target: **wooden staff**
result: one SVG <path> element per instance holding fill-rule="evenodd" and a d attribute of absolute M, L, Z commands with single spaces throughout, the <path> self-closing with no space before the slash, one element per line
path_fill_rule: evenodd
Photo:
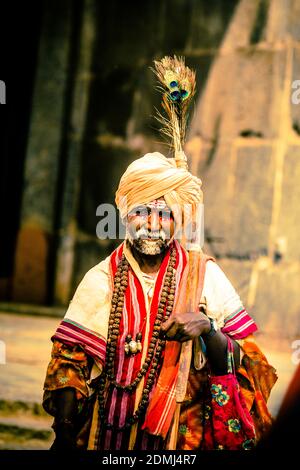
<path fill-rule="evenodd" d="M 153 70 L 158 78 L 160 84 L 159 89 L 162 93 L 162 106 L 168 117 L 164 117 L 159 112 L 157 118 L 162 125 L 161 132 L 168 137 L 171 143 L 174 153 L 176 164 L 178 168 L 183 168 L 188 170 L 188 165 L 186 156 L 183 150 L 183 146 L 185 139 L 188 114 L 188 109 L 195 92 L 195 72 L 186 67 L 183 58 L 179 58 L 165 57 L 160 61 L 154 61 L 155 68 Z M 187 245 L 185 236 L 181 243 L 187 249 L 189 258 L 189 274 L 185 296 L 187 300 L 186 305 L 187 312 L 197 312 L 203 285 L 205 263 L 201 265 L 201 254 L 202 252 L 198 238 L 199 234 L 194 232 L 194 237 Z M 181 349 L 178 378 L 176 388 L 176 408 L 168 443 L 168 449 L 172 450 L 176 448 L 177 437 L 181 404 L 185 398 L 192 355 L 192 349 L 193 341 L 190 340 L 183 343 Z M 193 208 L 191 222 L 193 227 L 197 226 L 197 213 L 196 208 Z"/>

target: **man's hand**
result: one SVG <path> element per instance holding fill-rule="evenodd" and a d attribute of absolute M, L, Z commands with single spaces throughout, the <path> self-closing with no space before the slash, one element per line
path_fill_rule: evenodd
<path fill-rule="evenodd" d="M 162 324 L 161 329 L 162 333 L 165 333 L 165 338 L 168 340 L 173 340 L 181 342 L 187 341 L 196 337 L 199 337 L 202 333 L 206 334 L 210 331 L 211 327 L 210 322 L 208 318 L 204 313 L 200 312 L 189 312 L 187 313 L 180 313 L 172 315 L 166 322 Z"/>
<path fill-rule="evenodd" d="M 71 451 L 76 450 L 76 440 L 74 434 L 74 427 L 71 425 L 63 423 L 62 423 L 57 426 L 57 427 L 55 431 L 56 435 L 56 438 L 51 448 L 51 450 L 59 451 L 62 450 L 67 451 Z"/>
<path fill-rule="evenodd" d="M 177 314 L 172 315 L 166 322 L 162 324 L 161 330 L 167 340 L 173 340 L 181 342 L 187 341 L 201 335 L 207 335 L 211 330 L 211 324 L 209 319 L 206 314 L 200 311 L 195 313 L 193 312 L 189 313 Z M 227 354 L 227 336 L 219 330 L 212 336 L 208 337 L 203 336 L 206 347 L 206 354 L 210 364 L 211 370 L 214 375 L 224 375 L 228 373 Z M 239 346 L 237 342 L 232 339 L 234 348 L 234 358 L 236 370 L 240 364 L 240 355 Z M 200 309 L 203 308 L 200 304 Z"/>
<path fill-rule="evenodd" d="M 56 413 L 54 427 L 56 438 L 50 450 L 76 450 L 75 426 L 74 424 L 77 413 L 77 408 L 76 389 L 69 387 L 55 390 L 54 398 L 56 406 Z"/>

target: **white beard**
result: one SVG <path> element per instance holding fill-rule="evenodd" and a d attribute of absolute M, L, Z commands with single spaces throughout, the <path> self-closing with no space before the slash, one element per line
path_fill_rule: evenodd
<path fill-rule="evenodd" d="M 145 255 L 158 255 L 162 253 L 167 247 L 169 243 L 166 239 L 165 233 L 161 230 L 159 233 L 159 238 L 154 238 L 156 239 L 151 240 L 151 233 L 149 238 L 145 238 L 147 235 L 145 231 L 142 229 L 136 233 L 136 238 L 133 238 L 128 231 L 126 237 L 130 243 L 136 250 Z"/>
<path fill-rule="evenodd" d="M 133 240 L 133 245 L 137 250 L 143 254 L 148 255 L 157 255 L 161 254 L 164 250 L 167 244 L 161 240 L 145 240 L 140 239 L 136 240 Z"/>

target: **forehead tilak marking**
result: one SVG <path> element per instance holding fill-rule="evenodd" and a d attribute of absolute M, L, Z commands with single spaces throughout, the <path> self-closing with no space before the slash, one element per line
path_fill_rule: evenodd
<path fill-rule="evenodd" d="M 146 207 L 159 209 L 163 209 L 167 207 L 167 205 L 165 201 L 163 200 L 154 200 L 147 204 Z"/>

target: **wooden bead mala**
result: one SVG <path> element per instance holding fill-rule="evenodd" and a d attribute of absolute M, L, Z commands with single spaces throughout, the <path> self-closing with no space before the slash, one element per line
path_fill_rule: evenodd
<path fill-rule="evenodd" d="M 122 385 L 117 382 L 114 369 L 117 343 L 124 304 L 125 292 L 128 285 L 128 275 L 130 267 L 128 262 L 124 255 L 122 257 L 117 269 L 114 279 L 114 286 L 108 332 L 105 367 L 99 381 L 98 397 L 99 409 L 99 415 L 102 427 L 108 429 L 114 429 L 118 431 L 123 431 L 131 427 L 144 413 L 149 401 L 149 396 L 154 384 L 157 370 L 165 344 L 165 340 L 160 338 L 161 323 L 167 319 L 173 310 L 176 283 L 175 276 L 176 249 L 172 247 L 159 303 L 152 335 L 145 360 L 139 371 L 133 381 L 127 385 Z M 131 394 L 135 391 L 142 378 L 149 372 L 137 410 L 131 416 L 127 418 L 124 426 L 117 428 L 108 422 L 105 413 L 105 389 L 110 386 L 125 392 Z"/>

